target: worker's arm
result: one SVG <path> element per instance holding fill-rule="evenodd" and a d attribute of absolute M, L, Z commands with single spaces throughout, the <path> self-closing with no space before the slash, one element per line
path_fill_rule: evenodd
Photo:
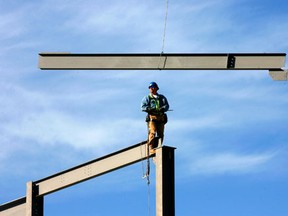
<path fill-rule="evenodd" d="M 160 111 L 165 112 L 167 112 L 169 109 L 169 104 L 167 98 L 163 95 L 161 95 L 161 104 Z"/>
<path fill-rule="evenodd" d="M 146 112 L 150 111 L 149 102 L 149 98 L 146 96 L 142 99 L 141 104 L 141 110 L 145 112 Z"/>

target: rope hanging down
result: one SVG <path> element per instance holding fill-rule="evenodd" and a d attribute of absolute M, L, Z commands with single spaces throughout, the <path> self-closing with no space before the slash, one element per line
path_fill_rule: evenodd
<path fill-rule="evenodd" d="M 143 159 L 142 162 L 142 176 L 143 174 L 142 178 L 144 179 L 146 178 L 147 180 L 148 200 L 147 199 L 148 205 L 148 216 L 150 216 L 151 212 L 149 211 L 151 211 L 150 202 L 150 167 L 149 150 L 149 145 L 147 142 L 146 146 L 147 144 L 146 148 L 147 156 L 146 160 L 147 160 L 146 172 L 144 175 L 144 168 Z M 140 147 L 141 155 L 141 159 L 142 157 L 142 147 Z"/>

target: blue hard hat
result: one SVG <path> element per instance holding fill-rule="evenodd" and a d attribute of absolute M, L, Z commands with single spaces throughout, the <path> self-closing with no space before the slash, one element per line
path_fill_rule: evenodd
<path fill-rule="evenodd" d="M 150 82 L 148 89 L 149 88 L 150 89 L 152 87 L 159 89 L 159 88 L 156 82 Z"/>

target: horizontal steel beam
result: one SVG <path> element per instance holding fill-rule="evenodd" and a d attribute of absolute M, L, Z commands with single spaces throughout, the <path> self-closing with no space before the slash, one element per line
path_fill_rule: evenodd
<path fill-rule="evenodd" d="M 97 159 L 75 167 L 70 169 L 40 180 L 34 182 L 35 186 L 38 187 L 38 196 L 42 196 L 62 189 L 73 185 L 87 180 L 104 174 L 129 165 L 140 161 L 147 158 L 147 142 L 143 142 L 130 147 L 105 156 Z"/>
<path fill-rule="evenodd" d="M 160 70 L 238 70 L 279 70 L 285 66 L 286 54 L 284 53 L 247 53 L 211 54 L 193 54 L 189 53 L 183 54 L 168 54 L 164 53 L 160 54 L 81 54 L 59 53 L 39 53 L 39 68 L 45 70 Z"/>

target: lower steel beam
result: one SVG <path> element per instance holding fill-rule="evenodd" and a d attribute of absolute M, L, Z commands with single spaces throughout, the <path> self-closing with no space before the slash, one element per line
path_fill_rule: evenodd
<path fill-rule="evenodd" d="M 107 173 L 138 162 L 147 158 L 147 142 L 143 142 L 124 149 L 105 156 L 91 161 L 64 171 L 40 180 L 34 182 L 38 190 L 38 196 L 42 196 L 54 192 L 90 179 Z M 150 158 L 154 155 L 149 155 Z"/>

